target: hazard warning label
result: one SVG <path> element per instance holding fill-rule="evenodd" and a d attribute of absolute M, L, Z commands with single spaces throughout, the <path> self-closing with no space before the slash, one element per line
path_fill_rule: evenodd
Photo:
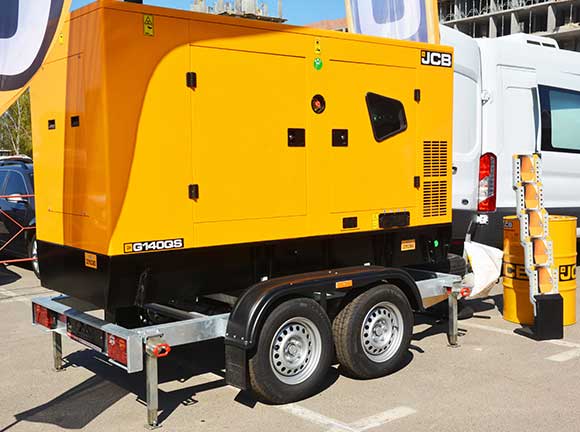
<path fill-rule="evenodd" d="M 145 14 L 143 16 L 143 31 L 145 36 L 154 36 L 154 19 L 153 15 Z"/>

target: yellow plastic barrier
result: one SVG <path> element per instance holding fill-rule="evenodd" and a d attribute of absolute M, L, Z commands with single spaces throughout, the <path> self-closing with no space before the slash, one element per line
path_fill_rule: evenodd
<path fill-rule="evenodd" d="M 503 275 L 504 298 L 503 315 L 504 319 L 516 323 L 530 325 L 534 323 L 533 307 L 529 299 L 529 284 L 524 265 L 524 252 L 520 242 L 520 228 L 519 221 L 516 216 L 509 216 L 504 218 L 504 252 Z M 571 325 L 576 323 L 576 235 L 577 220 L 575 217 L 561 216 L 549 216 L 549 228 L 550 236 L 553 242 L 554 261 L 559 270 L 559 291 L 563 299 L 564 311 L 564 325 Z M 541 261 L 542 257 L 543 245 L 539 244 L 534 247 L 536 261 Z"/>

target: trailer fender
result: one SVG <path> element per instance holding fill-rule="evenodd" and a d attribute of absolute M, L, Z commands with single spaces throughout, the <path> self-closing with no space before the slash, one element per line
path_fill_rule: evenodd
<path fill-rule="evenodd" d="M 406 294 L 413 309 L 423 310 L 421 298 L 418 288 L 411 276 L 403 270 L 378 266 L 358 266 L 332 270 L 315 272 L 281 277 L 258 283 L 252 286 L 239 298 L 230 315 L 225 337 L 226 369 L 226 382 L 241 389 L 247 389 L 247 353 L 255 347 L 261 326 L 270 310 L 285 299 L 300 297 L 315 298 L 324 308 L 327 296 L 346 295 L 351 291 L 364 288 L 383 281 L 387 281 L 398 286 Z"/>

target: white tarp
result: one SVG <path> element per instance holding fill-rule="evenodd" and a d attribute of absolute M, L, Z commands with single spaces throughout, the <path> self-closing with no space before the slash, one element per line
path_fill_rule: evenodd
<path fill-rule="evenodd" d="M 466 241 L 464 245 L 466 257 L 473 270 L 473 274 L 470 278 L 472 283 L 470 284 L 471 291 L 469 299 L 486 297 L 494 286 L 500 277 L 502 268 L 503 254 L 501 250 L 482 244 L 470 241 Z"/>
<path fill-rule="evenodd" d="M 63 10 L 68 11 L 70 6 L 70 0 L 0 0 L 0 113 L 3 113 L 25 88 L 39 68 L 41 67 L 51 45 L 58 28 Z"/>
<path fill-rule="evenodd" d="M 436 2 L 432 0 L 346 0 L 346 6 L 350 30 L 355 33 L 398 39 L 437 43 L 439 42 Z"/>

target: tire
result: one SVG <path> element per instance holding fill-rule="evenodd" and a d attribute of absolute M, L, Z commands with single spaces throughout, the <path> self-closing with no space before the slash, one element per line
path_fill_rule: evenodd
<path fill-rule="evenodd" d="M 28 257 L 31 258 L 37 258 L 37 249 L 36 234 L 33 234 L 32 238 L 31 239 L 28 244 Z M 34 273 L 37 278 L 40 279 L 40 272 L 38 262 L 37 260 L 31 262 L 31 266 Z"/>
<path fill-rule="evenodd" d="M 467 264 L 465 259 L 461 256 L 453 254 L 448 254 L 449 268 L 448 273 L 452 275 L 457 275 L 463 277 L 467 274 Z"/>
<path fill-rule="evenodd" d="M 333 323 L 333 332 L 338 360 L 346 374 L 354 378 L 369 379 L 387 375 L 397 370 L 402 363 L 411 341 L 414 319 L 410 304 L 406 296 L 398 287 L 388 284 L 384 284 L 373 288 L 360 295 L 353 300 L 338 314 Z"/>
<path fill-rule="evenodd" d="M 332 333 L 330 322 L 324 310 L 314 300 L 301 298 L 286 301 L 277 307 L 270 313 L 261 330 L 256 351 L 249 361 L 249 376 L 252 389 L 260 401 L 273 404 L 284 404 L 301 400 L 314 394 L 322 387 L 334 356 Z"/>

